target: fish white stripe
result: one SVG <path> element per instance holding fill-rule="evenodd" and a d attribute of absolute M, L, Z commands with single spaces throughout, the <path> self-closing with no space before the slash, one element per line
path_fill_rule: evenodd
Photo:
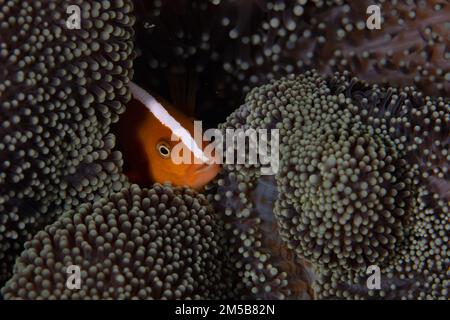
<path fill-rule="evenodd" d="M 130 89 L 134 98 L 136 99 L 146 106 L 146 107 L 162 124 L 170 129 L 176 136 L 180 138 L 183 143 L 187 146 L 194 155 L 197 158 L 204 162 L 208 162 L 209 158 L 204 155 L 203 151 L 199 148 L 191 134 L 175 119 L 171 116 L 163 106 L 152 96 L 146 91 L 133 82 L 130 82 Z"/>

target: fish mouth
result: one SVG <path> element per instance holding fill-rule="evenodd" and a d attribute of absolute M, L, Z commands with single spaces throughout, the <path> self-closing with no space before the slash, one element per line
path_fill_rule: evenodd
<path fill-rule="evenodd" d="M 199 166 L 199 167 L 195 169 L 195 173 L 202 173 L 206 171 L 207 171 L 215 165 L 213 164 L 208 164 L 206 163 Z"/>
<path fill-rule="evenodd" d="M 201 164 L 193 165 L 188 171 L 188 175 L 187 179 L 188 183 L 193 189 L 200 190 L 208 183 L 215 178 L 215 177 L 220 171 L 221 165 L 214 163 L 211 164 L 205 163 Z"/>

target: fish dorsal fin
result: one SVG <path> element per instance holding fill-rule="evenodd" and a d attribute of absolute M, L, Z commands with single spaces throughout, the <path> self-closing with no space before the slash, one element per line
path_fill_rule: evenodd
<path fill-rule="evenodd" d="M 134 83 L 130 82 L 129 86 L 133 97 L 144 105 L 155 117 L 159 121 L 165 126 L 171 130 L 190 150 L 194 155 L 197 158 L 204 162 L 208 162 L 210 160 L 203 153 L 203 152 L 199 147 L 192 136 L 164 107 L 151 95 L 145 90 Z"/>
<path fill-rule="evenodd" d="M 179 107 L 182 112 L 188 116 L 194 117 L 195 113 L 197 92 L 198 84 L 198 74 L 192 71 L 187 71 L 182 74 L 173 74 L 171 73 L 167 75 L 167 79 L 169 87 L 170 95 L 172 102 Z"/>

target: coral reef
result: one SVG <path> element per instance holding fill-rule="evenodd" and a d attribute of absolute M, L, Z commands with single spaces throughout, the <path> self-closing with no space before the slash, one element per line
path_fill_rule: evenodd
<path fill-rule="evenodd" d="M 291 76 L 254 89 L 247 96 L 246 103 L 228 118 L 223 127 L 230 128 L 255 129 L 260 128 L 279 129 L 281 146 L 281 168 L 276 177 L 279 195 L 274 209 L 283 241 L 301 257 L 310 260 L 318 274 L 317 291 L 319 298 L 336 297 L 448 298 L 448 284 L 449 252 L 447 248 L 449 223 L 448 210 L 448 158 L 450 107 L 444 98 L 425 97 L 411 88 L 385 90 L 351 77 L 347 73 L 324 79 L 315 72 L 307 72 L 299 76 Z M 376 263 L 387 273 L 389 290 L 364 292 L 366 267 Z M 253 169 L 240 167 L 248 176 Z"/>
<path fill-rule="evenodd" d="M 189 189 L 173 188 L 156 184 L 150 189 L 140 189 L 136 184 L 113 195 L 108 199 L 102 199 L 92 204 L 82 205 L 77 211 L 69 211 L 27 243 L 15 267 L 15 273 L 3 289 L 3 293 L 6 299 L 171 299 L 209 299 L 226 298 L 229 291 L 222 277 L 222 255 L 220 243 L 220 222 L 217 226 L 217 217 L 204 196 L 200 195 Z M 65 285 L 68 275 L 65 270 L 71 265 L 78 265 L 81 270 L 81 283 L 80 290 L 70 290 Z"/>
<path fill-rule="evenodd" d="M 132 36 L 133 30 L 132 4 L 128 1 L 70 1 L 84 11 L 81 30 L 70 30 L 65 27 L 67 2 L 62 1 L 0 1 L 0 53 L 2 64 L 0 77 L 0 286 L 9 277 L 14 260 L 23 248 L 23 243 L 66 210 L 121 189 L 126 179 L 118 174 L 122 162 L 120 154 L 113 151 L 115 138 L 108 133 L 110 123 L 116 121 L 129 97 L 127 86 L 131 74 L 133 50 Z"/>

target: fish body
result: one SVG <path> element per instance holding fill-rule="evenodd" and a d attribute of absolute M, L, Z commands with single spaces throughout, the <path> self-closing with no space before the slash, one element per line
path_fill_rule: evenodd
<path fill-rule="evenodd" d="M 214 159 L 206 157 L 202 152 L 207 143 L 194 144 L 194 119 L 186 116 L 163 99 L 155 98 L 147 92 L 132 82 L 130 86 L 133 98 L 127 106 L 125 113 L 121 116 L 118 127 L 119 144 L 124 154 L 125 163 L 124 172 L 132 182 L 142 185 L 150 185 L 155 182 L 163 183 L 169 182 L 177 186 L 187 186 L 199 190 L 216 176 L 220 170 L 220 164 L 214 163 Z M 197 162 L 179 164 L 173 161 L 171 152 L 178 143 L 183 143 L 183 152 L 189 152 L 192 159 L 196 158 Z M 171 139 L 173 134 L 181 139 L 175 141 Z"/>

